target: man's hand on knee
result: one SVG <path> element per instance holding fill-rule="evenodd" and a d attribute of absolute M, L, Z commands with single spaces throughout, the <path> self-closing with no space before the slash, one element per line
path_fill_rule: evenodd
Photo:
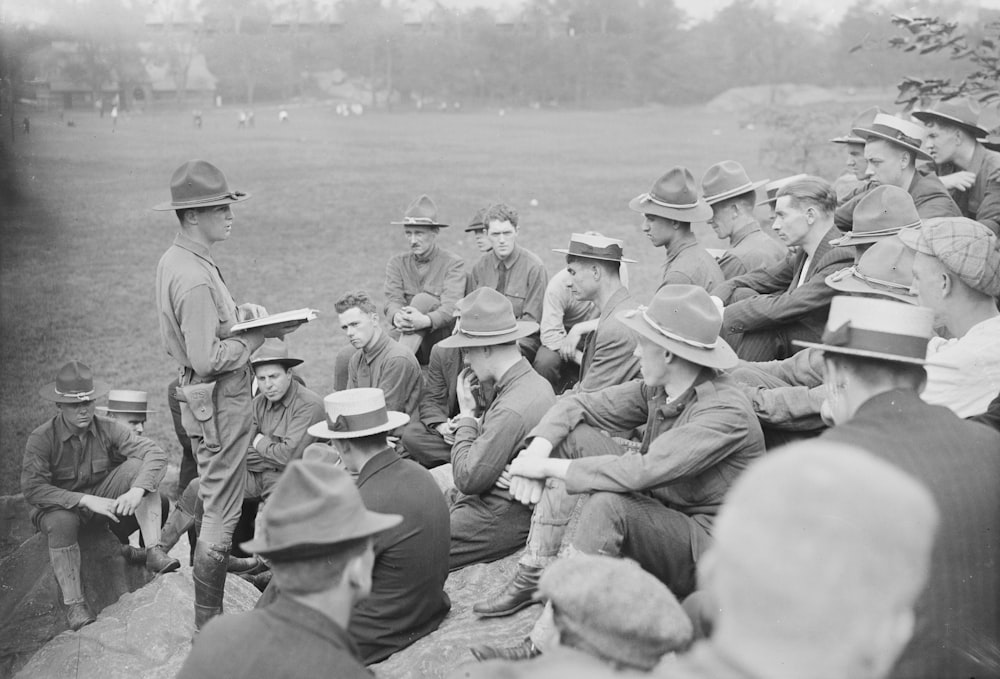
<path fill-rule="evenodd" d="M 133 515 L 137 506 L 142 500 L 145 494 L 144 488 L 133 487 L 114 501 L 115 505 L 114 510 L 118 515 L 127 516 Z"/>
<path fill-rule="evenodd" d="M 89 495 L 84 495 L 79 501 L 78 506 L 85 508 L 96 514 L 104 516 L 117 523 L 119 521 L 114 509 L 118 500 Z"/>
<path fill-rule="evenodd" d="M 544 480 L 532 479 L 521 476 L 511 476 L 508 489 L 513 499 L 526 505 L 532 505 L 537 504 L 541 497 L 542 492 L 544 488 Z"/>

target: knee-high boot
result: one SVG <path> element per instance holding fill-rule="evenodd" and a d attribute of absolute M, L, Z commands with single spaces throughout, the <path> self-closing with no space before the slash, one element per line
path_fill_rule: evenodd
<path fill-rule="evenodd" d="M 168 521 L 162 528 L 159 541 L 146 550 L 146 569 L 159 574 L 174 571 L 180 568 L 180 562 L 168 555 L 169 551 L 178 541 L 194 524 L 194 517 L 178 504 L 170 515 Z"/>
<path fill-rule="evenodd" d="M 96 618 L 90 609 L 84 597 L 80 570 L 81 560 L 80 548 L 78 544 L 73 544 L 67 547 L 49 549 L 50 560 L 58 584 L 62 593 L 64 603 L 68 606 L 67 621 L 71 629 L 76 630 L 95 621 Z"/>
<path fill-rule="evenodd" d="M 199 539 L 195 548 L 193 575 L 195 590 L 195 627 L 199 630 L 213 617 L 222 613 L 225 583 L 227 572 L 228 558 L 231 547 L 229 544 L 217 544 L 207 543 Z"/>

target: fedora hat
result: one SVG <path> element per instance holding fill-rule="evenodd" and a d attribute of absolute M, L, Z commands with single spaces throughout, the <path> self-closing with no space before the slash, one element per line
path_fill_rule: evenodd
<path fill-rule="evenodd" d="M 876 139 L 881 139 L 901 147 L 915 154 L 916 157 L 926 160 L 932 160 L 931 156 L 920 148 L 926 130 L 922 126 L 892 115 L 884 114 L 875 115 L 874 120 L 870 126 L 852 128 L 852 132 L 862 138 L 867 142 Z"/>
<path fill-rule="evenodd" d="M 874 243 L 885 238 L 898 234 L 902 229 L 920 226 L 921 221 L 912 198 L 906 190 L 892 185 L 880 185 L 867 192 L 858 202 L 854 209 L 852 230 L 840 237 L 829 241 L 832 246 L 849 246 Z"/>
<path fill-rule="evenodd" d="M 752 182 L 741 164 L 731 160 L 726 160 L 710 167 L 703 177 L 701 184 L 704 200 L 710 205 L 738 196 L 755 191 L 767 183 L 768 179 Z"/>
<path fill-rule="evenodd" d="M 459 301 L 460 315 L 456 323 L 455 334 L 437 343 L 444 348 L 458 348 L 490 346 L 507 343 L 529 336 L 537 332 L 539 328 L 538 323 L 527 321 L 519 321 L 515 318 L 511 301 L 493 288 L 480 287 Z"/>
<path fill-rule="evenodd" d="M 572 233 L 568 249 L 553 249 L 553 252 L 561 253 L 570 256 L 616 262 L 636 263 L 636 260 L 624 258 L 621 240 L 606 237 L 594 234 Z"/>
<path fill-rule="evenodd" d="M 916 111 L 911 115 L 924 123 L 934 120 L 940 120 L 950 125 L 955 125 L 964 129 L 976 139 L 981 139 L 988 136 L 988 131 L 979 125 L 981 109 L 978 103 L 969 97 L 957 97 L 951 99 L 939 101 L 930 109 Z"/>
<path fill-rule="evenodd" d="M 464 230 L 466 232 L 483 230 L 487 227 L 484 222 L 484 218 L 488 208 L 484 207 L 477 210 Z"/>
<path fill-rule="evenodd" d="M 60 368 L 55 381 L 46 385 L 39 390 L 39 394 L 45 399 L 56 403 L 67 404 L 78 404 L 95 400 L 107 393 L 108 389 L 103 383 L 95 382 L 90 367 L 80 361 L 71 361 Z"/>
<path fill-rule="evenodd" d="M 843 296 L 837 296 L 832 299 L 828 318 L 823 335 L 818 343 L 793 340 L 793 344 L 803 347 L 814 347 L 827 352 L 921 365 L 927 364 L 926 357 L 928 341 L 934 336 L 933 327 L 934 312 L 930 308 L 890 300 Z"/>
<path fill-rule="evenodd" d="M 276 363 L 281 365 L 287 369 L 304 363 L 303 359 L 289 357 L 286 342 L 279 338 L 268 338 L 257 350 L 251 357 L 251 366 L 254 368 L 264 364 Z"/>
<path fill-rule="evenodd" d="M 737 366 L 738 356 L 719 334 L 722 326 L 722 316 L 706 291 L 698 286 L 677 284 L 664 286 L 657 291 L 648 307 L 643 306 L 618 313 L 616 318 L 634 331 L 682 358 L 696 364 L 717 369 L 727 369 Z"/>
<path fill-rule="evenodd" d="M 394 430 L 410 421 L 410 416 L 405 413 L 387 410 L 383 390 L 378 388 L 358 388 L 334 392 L 324 397 L 325 421 L 314 424 L 308 428 L 308 434 L 317 438 L 334 439 L 356 438 Z"/>
<path fill-rule="evenodd" d="M 320 556 L 335 551 L 335 546 L 344 542 L 370 536 L 399 524 L 402 520 L 401 515 L 376 513 L 367 509 L 354 482 L 345 470 L 325 462 L 296 460 L 290 463 L 280 478 L 263 512 L 263 524 L 259 536 L 240 545 L 247 553 L 254 553 L 276 561 L 287 561 Z"/>
<path fill-rule="evenodd" d="M 448 224 L 439 223 L 437 220 L 437 212 L 436 205 L 430 197 L 425 194 L 420 196 L 410 204 L 406 210 L 402 221 L 395 221 L 389 224 L 394 225 L 414 226 L 418 227 L 439 228 L 448 227 Z"/>
<path fill-rule="evenodd" d="M 800 173 L 798 174 L 771 181 L 764 187 L 766 198 L 756 204 L 757 206 L 770 205 L 775 205 L 777 198 L 777 193 L 785 186 L 796 181 L 803 179 L 810 175 Z"/>
<path fill-rule="evenodd" d="M 144 415 L 153 411 L 148 408 L 148 397 L 147 392 L 143 391 L 127 390 L 119 390 L 111 389 L 108 394 L 108 405 L 96 407 L 98 412 L 106 413 L 140 414 Z"/>
<path fill-rule="evenodd" d="M 655 182 L 649 192 L 640 195 L 632 199 L 629 204 L 630 209 L 645 214 L 651 214 L 685 223 L 704 222 L 712 217 L 712 211 L 708 204 L 699 196 L 693 176 L 687 168 L 678 166 L 669 170 Z"/>
<path fill-rule="evenodd" d="M 917 304 L 917 296 L 909 292 L 913 281 L 912 269 L 915 253 L 896 237 L 889 237 L 877 242 L 863 254 L 855 265 L 827 275 L 825 281 L 828 286 L 839 292 L 876 294 L 912 304 Z"/>
<path fill-rule="evenodd" d="M 876 116 L 883 113 L 882 109 L 877 106 L 873 106 L 865 110 L 859 114 L 852 120 L 851 129 L 869 127 L 873 122 Z M 830 139 L 830 142 L 844 144 L 865 144 L 865 139 L 853 133 Z"/>
<path fill-rule="evenodd" d="M 171 181 L 171 200 L 154 206 L 153 210 L 161 211 L 208 207 L 244 201 L 251 197 L 248 193 L 230 190 L 224 174 L 215 165 L 202 160 L 191 160 L 181 165 L 173 174 Z"/>

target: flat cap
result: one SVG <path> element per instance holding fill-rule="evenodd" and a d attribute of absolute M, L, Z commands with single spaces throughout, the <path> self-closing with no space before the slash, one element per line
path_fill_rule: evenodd
<path fill-rule="evenodd" d="M 996 235 L 985 225 L 964 217 L 946 217 L 926 220 L 920 228 L 905 229 L 897 234 L 908 247 L 920 253 L 936 257 L 942 265 L 972 288 L 992 297 L 1000 296 L 1000 253 Z"/>

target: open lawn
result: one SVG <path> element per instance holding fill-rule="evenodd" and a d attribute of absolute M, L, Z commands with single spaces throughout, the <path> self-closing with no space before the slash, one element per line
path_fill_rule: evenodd
<path fill-rule="evenodd" d="M 72 128 L 54 114 L 32 114 L 31 135 L 14 141 L 15 164 L 0 211 L 0 493 L 17 493 L 21 454 L 27 434 L 55 410 L 37 394 L 64 362 L 75 358 L 90 364 L 98 377 L 114 387 L 149 390 L 154 409 L 145 433 L 179 455 L 166 406 L 165 387 L 177 369 L 161 346 L 155 313 L 154 284 L 156 262 L 173 239 L 176 223 L 173 213 L 153 212 L 149 207 L 169 198 L 169 175 L 184 160 L 201 156 L 225 170 L 232 187 L 252 193 L 253 199 L 237 207 L 232 239 L 215 247 L 215 258 L 237 300 L 258 302 L 273 312 L 311 305 L 323 314 L 288 338 L 292 353 L 307 360 L 299 370 L 310 387 L 322 394 L 332 390 L 334 355 L 345 342 L 332 309 L 335 298 L 349 289 L 367 289 L 380 299 L 386 258 L 404 247 L 401 228 L 388 226 L 420 192 L 432 195 L 448 228 L 437 242 L 473 260 L 478 253 L 462 229 L 476 209 L 493 201 L 507 201 L 521 211 L 521 243 L 541 256 L 552 274 L 563 262 L 550 248 L 565 246 L 572 231 L 596 230 L 626 241 L 626 255 L 641 261 L 630 267 L 631 287 L 639 299 L 648 299 L 658 282 L 664 254 L 652 248 L 639 229 L 641 217 L 626 206 L 672 164 L 689 165 L 698 180 L 710 164 L 728 157 L 741 161 L 754 178 L 768 175 L 756 162 L 762 133 L 738 129 L 735 116 L 696 109 L 655 108 L 612 112 L 511 111 L 450 114 L 378 114 L 338 119 L 328 107 L 290 109 L 291 123 L 280 126 L 275 109 L 257 109 L 257 128 L 237 131 L 234 110 L 209 111 L 203 129 L 194 129 L 187 113 L 162 112 L 119 119 L 117 131 L 90 111 L 67 112 Z M 695 227 L 707 247 L 718 245 L 707 225 Z"/>

